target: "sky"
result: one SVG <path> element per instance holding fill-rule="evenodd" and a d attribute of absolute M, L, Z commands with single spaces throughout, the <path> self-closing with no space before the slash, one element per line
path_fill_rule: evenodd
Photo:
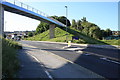
<path fill-rule="evenodd" d="M 118 30 L 118 2 L 111 2 L 113 1 L 109 2 L 73 2 L 69 1 L 68 3 L 68 1 L 64 2 L 41 2 L 35 0 L 35 1 L 28 2 L 30 1 L 23 2 L 49 15 L 50 16 L 56 15 L 57 16 L 66 16 L 66 11 L 65 6 L 68 6 L 68 18 L 71 22 L 73 18 L 74 19 L 77 20 L 75 21 L 82 19 L 84 17 L 88 18 L 87 19 L 87 21 L 97 24 L 101 29 L 105 29 L 110 28 L 112 30 Z M 5 25 L 5 31 L 24 31 L 29 30 L 27 31 L 35 30 L 40 22 L 40 21 L 35 20 L 30 18 L 15 14 L 8 12 L 5 11 L 5 15 L 4 13 L 5 19 L 4 21 Z"/>

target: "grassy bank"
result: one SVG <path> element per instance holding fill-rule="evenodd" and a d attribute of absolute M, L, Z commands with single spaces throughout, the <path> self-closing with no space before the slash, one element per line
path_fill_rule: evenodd
<path fill-rule="evenodd" d="M 97 40 L 88 36 L 85 35 L 80 32 L 73 29 L 69 29 L 68 27 L 68 32 L 64 31 L 67 29 L 62 27 L 61 28 L 59 27 L 60 28 L 56 27 L 55 30 L 55 38 L 51 39 L 49 39 L 49 30 L 46 31 L 40 34 L 36 35 L 32 37 L 30 37 L 24 40 L 29 40 L 42 41 L 46 41 L 61 42 L 66 42 L 66 38 L 67 36 L 67 40 L 71 40 L 73 43 L 88 44 L 108 44 L 103 42 L 104 41 Z M 72 40 L 72 36 L 76 36 L 79 37 L 79 40 Z M 66 35 L 67 34 L 69 35 Z"/>
<path fill-rule="evenodd" d="M 98 40 L 91 37 L 85 35 L 81 33 L 81 32 L 74 29 L 69 29 L 68 27 L 68 32 L 66 32 L 66 28 L 62 27 L 61 28 L 59 27 L 60 28 L 56 27 L 55 30 L 55 38 L 51 39 L 49 37 L 49 30 L 46 31 L 40 34 L 36 35 L 32 37 L 30 37 L 24 40 L 29 40 L 33 41 L 31 40 L 40 41 L 46 41 L 61 42 L 66 42 L 66 36 L 68 41 L 69 40 L 73 42 L 72 43 L 87 44 L 92 44 L 107 45 L 120 45 L 120 40 Z M 79 40 L 72 40 L 72 36 L 76 36 L 79 37 Z M 69 35 L 66 35 L 67 34 Z"/>
<path fill-rule="evenodd" d="M 112 40 L 100 40 L 107 44 L 112 45 L 119 45 L 120 47 L 120 39 L 118 40 L 114 40 L 116 39 Z"/>
<path fill-rule="evenodd" d="M 15 74 L 19 68 L 19 62 L 17 58 L 17 54 L 16 54 L 18 49 L 21 49 L 23 47 L 21 46 L 17 43 L 17 42 L 4 39 L 2 39 L 2 72 L 3 78 L 11 78 L 15 77 Z"/>

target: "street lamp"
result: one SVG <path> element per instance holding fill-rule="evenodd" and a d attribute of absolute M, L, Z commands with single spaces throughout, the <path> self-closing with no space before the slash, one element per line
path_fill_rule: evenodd
<path fill-rule="evenodd" d="M 65 6 L 66 10 L 66 43 L 67 41 L 67 6 Z"/>
<path fill-rule="evenodd" d="M 6 31 L 7 23 L 7 21 L 5 21 L 4 32 Z"/>

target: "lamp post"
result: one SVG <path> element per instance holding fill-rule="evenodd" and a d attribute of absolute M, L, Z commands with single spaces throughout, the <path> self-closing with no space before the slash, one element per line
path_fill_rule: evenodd
<path fill-rule="evenodd" d="M 4 29 L 4 33 L 6 31 L 7 23 L 7 21 L 5 21 Z"/>
<path fill-rule="evenodd" d="M 66 10 L 66 43 L 67 41 L 67 6 L 65 6 Z"/>

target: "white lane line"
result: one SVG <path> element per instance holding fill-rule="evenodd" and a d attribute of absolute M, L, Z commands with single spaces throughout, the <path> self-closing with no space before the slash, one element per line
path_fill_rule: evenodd
<path fill-rule="evenodd" d="M 53 80 L 53 78 L 45 68 L 43 64 L 42 67 L 44 68 L 45 72 L 50 79 Z M 36 57 L 28 53 L 28 54 L 34 58 L 37 62 L 40 62 Z"/>
<path fill-rule="evenodd" d="M 86 53 L 83 55 L 92 55 L 87 53 Z"/>
<path fill-rule="evenodd" d="M 101 58 L 100 59 L 106 60 L 108 58 L 103 58 L 105 57 Z"/>
<path fill-rule="evenodd" d="M 72 50 L 70 51 L 81 50 L 85 48 L 83 48 L 68 48 L 65 50 Z"/>
<path fill-rule="evenodd" d="M 53 80 L 53 78 L 49 73 L 48 71 L 45 71 L 48 76 L 51 80 Z"/>
<path fill-rule="evenodd" d="M 83 53 L 83 51 L 79 51 L 81 50 L 75 52 Z"/>
<path fill-rule="evenodd" d="M 110 60 L 106 58 L 99 58 L 110 62 L 112 62 L 118 64 L 120 64 L 120 63 L 112 60 Z"/>

